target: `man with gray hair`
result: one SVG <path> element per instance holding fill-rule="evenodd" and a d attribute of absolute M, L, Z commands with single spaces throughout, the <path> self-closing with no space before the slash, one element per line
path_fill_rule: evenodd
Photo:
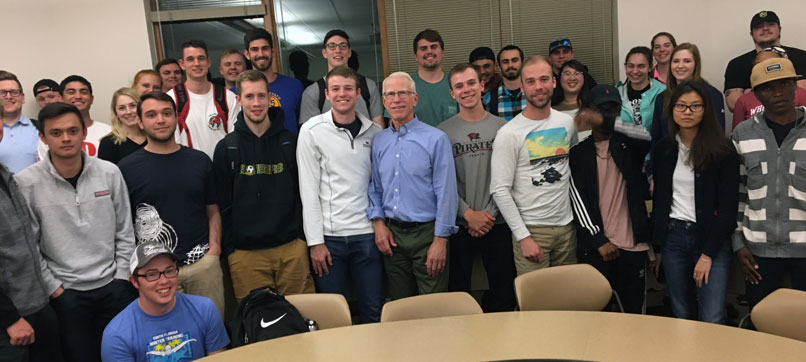
<path fill-rule="evenodd" d="M 393 300 L 414 295 L 448 291 L 447 250 L 448 237 L 458 230 L 455 224 L 458 205 L 458 198 L 454 164 L 450 142 L 445 133 L 420 121 L 414 113 L 414 108 L 418 101 L 414 80 L 407 73 L 395 72 L 383 81 L 383 103 L 390 116 L 390 127 L 380 132 L 373 140 L 371 157 L 372 171 L 368 194 L 370 199 L 367 213 L 375 232 L 375 243 L 383 255 L 389 294 Z"/>

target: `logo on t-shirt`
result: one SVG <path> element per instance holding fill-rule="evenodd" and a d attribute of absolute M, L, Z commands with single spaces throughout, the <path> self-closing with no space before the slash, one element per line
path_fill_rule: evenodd
<path fill-rule="evenodd" d="M 96 198 L 99 197 L 110 195 L 110 191 L 108 190 L 104 190 L 102 191 L 98 191 L 94 192 L 94 195 Z"/>
<path fill-rule="evenodd" d="M 148 344 L 146 354 L 150 362 L 176 362 L 186 359 L 188 360 L 193 358 L 192 347 L 191 342 L 198 341 L 194 338 L 189 338 L 189 335 L 185 333 L 181 334 L 177 331 L 171 331 L 169 332 L 160 334 L 156 336 L 152 337 L 152 341 Z"/>
<path fill-rule="evenodd" d="M 456 158 L 466 154 L 470 154 L 470 157 L 475 157 L 487 153 L 484 151 L 492 151 L 492 146 L 495 139 L 482 139 L 480 133 L 475 132 L 467 134 L 469 142 L 459 143 L 454 143 L 452 146 L 453 156 Z"/>
<path fill-rule="evenodd" d="M 556 128 L 532 131 L 527 136 L 525 141 L 530 160 L 530 164 L 540 169 L 540 178 L 532 178 L 532 183 L 536 186 L 540 186 L 546 183 L 554 183 L 562 180 L 562 173 L 556 170 L 556 164 L 567 161 L 570 144 L 566 128 L 562 127 Z"/>
<path fill-rule="evenodd" d="M 223 123 L 221 116 L 217 113 L 210 115 L 208 119 L 208 128 L 214 131 L 220 130 Z"/>
<path fill-rule="evenodd" d="M 281 98 L 277 93 L 273 92 L 269 92 L 269 107 L 281 107 Z"/>
<path fill-rule="evenodd" d="M 134 217 L 134 228 L 136 239 L 139 244 L 150 241 L 156 241 L 161 243 L 167 247 L 172 251 L 174 251 L 178 242 L 178 236 L 175 230 L 171 225 L 164 222 L 161 218 L 156 208 L 146 203 L 141 203 L 137 205 Z"/>
<path fill-rule="evenodd" d="M 95 145 L 89 142 L 84 141 L 82 146 L 83 150 L 90 156 L 96 156 L 97 152 L 97 149 Z"/>

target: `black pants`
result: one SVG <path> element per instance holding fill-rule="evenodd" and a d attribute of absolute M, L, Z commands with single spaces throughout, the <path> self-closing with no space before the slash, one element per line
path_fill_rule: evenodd
<path fill-rule="evenodd" d="M 24 318 L 31 326 L 34 330 L 34 343 L 27 346 L 11 346 L 9 336 L 4 328 L 0 333 L 0 362 L 58 362 L 63 361 L 61 345 L 59 338 L 57 316 L 53 310 L 48 304 L 42 309 Z"/>
<path fill-rule="evenodd" d="M 101 288 L 85 291 L 66 289 L 58 298 L 51 300 L 51 305 L 58 316 L 61 338 L 65 359 L 70 362 L 101 361 L 100 355 L 101 341 L 104 328 L 111 320 L 117 314 L 136 298 L 136 290 L 128 281 L 116 279 Z"/>
<path fill-rule="evenodd" d="M 792 288 L 799 290 L 806 290 L 806 258 L 770 258 L 754 256 L 759 267 L 758 271 L 762 277 L 758 284 L 754 285 L 746 281 L 746 288 L 748 300 L 751 308 L 768 295 L 780 287 L 781 283 L 787 274 L 790 276 Z"/>
<path fill-rule="evenodd" d="M 467 227 L 460 227 L 458 233 L 450 237 L 450 264 L 449 287 L 450 291 L 459 291 L 470 292 L 472 271 L 473 264 L 476 253 L 480 253 L 487 275 L 489 286 L 482 299 L 482 309 L 487 312 L 513 311 L 516 305 L 514 289 L 514 279 L 516 275 L 510 229 L 506 224 L 495 224 L 491 230 L 482 237 L 476 238 L 469 235 Z"/>
<path fill-rule="evenodd" d="M 618 294 L 625 312 L 632 313 L 641 314 L 643 310 L 646 283 L 645 280 L 647 253 L 646 251 L 634 252 L 619 250 L 620 256 L 614 260 L 605 262 L 598 251 L 594 250 L 579 256 L 579 261 L 593 266 L 607 278 L 611 286 Z M 611 299 L 611 304 L 615 301 Z"/>

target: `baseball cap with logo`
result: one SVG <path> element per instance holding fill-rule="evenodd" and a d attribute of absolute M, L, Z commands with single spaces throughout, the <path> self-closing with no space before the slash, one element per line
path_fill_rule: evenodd
<path fill-rule="evenodd" d="M 600 84 L 593 87 L 590 91 L 589 96 L 589 106 L 595 106 L 609 102 L 614 102 L 619 104 L 623 103 L 617 89 L 610 85 Z"/>
<path fill-rule="evenodd" d="M 570 49 L 573 49 L 570 40 L 567 38 L 556 38 L 550 43 L 549 48 L 549 53 L 550 53 L 557 49 L 562 47 L 566 47 Z"/>
<path fill-rule="evenodd" d="M 775 23 L 780 26 L 780 21 L 776 13 L 772 11 L 761 11 L 755 14 L 751 20 L 750 26 L 751 30 L 756 28 L 768 22 Z"/>
<path fill-rule="evenodd" d="M 140 268 L 145 266 L 156 257 L 162 255 L 169 255 L 176 262 L 178 259 L 175 254 L 163 243 L 156 241 L 148 241 L 137 246 L 130 260 L 130 271 L 132 275 Z"/>
<path fill-rule="evenodd" d="M 795 72 L 793 64 L 789 59 L 783 58 L 771 58 L 757 64 L 753 67 L 750 79 L 752 88 L 756 88 L 759 85 L 781 79 L 797 79 L 801 77 Z"/>

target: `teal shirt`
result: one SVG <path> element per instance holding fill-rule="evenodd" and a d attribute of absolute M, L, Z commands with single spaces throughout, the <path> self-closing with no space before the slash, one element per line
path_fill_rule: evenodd
<path fill-rule="evenodd" d="M 449 83 L 448 73 L 446 72 L 441 80 L 436 83 L 429 83 L 421 79 L 415 71 L 410 74 L 415 83 L 416 89 L 418 96 L 418 104 L 414 107 L 414 111 L 418 119 L 432 126 L 436 126 L 455 115 L 458 114 L 458 106 L 454 99 L 451 97 Z"/>
<path fill-rule="evenodd" d="M 666 90 L 666 86 L 655 79 L 650 79 L 650 88 L 641 95 L 640 112 L 642 126 L 649 132 L 651 132 L 655 103 L 657 96 Z M 622 99 L 622 108 L 621 117 L 623 122 L 632 124 L 636 124 L 630 104 L 627 92 L 627 87 L 629 87 L 629 81 L 623 83 L 619 82 L 616 86 Z"/>

